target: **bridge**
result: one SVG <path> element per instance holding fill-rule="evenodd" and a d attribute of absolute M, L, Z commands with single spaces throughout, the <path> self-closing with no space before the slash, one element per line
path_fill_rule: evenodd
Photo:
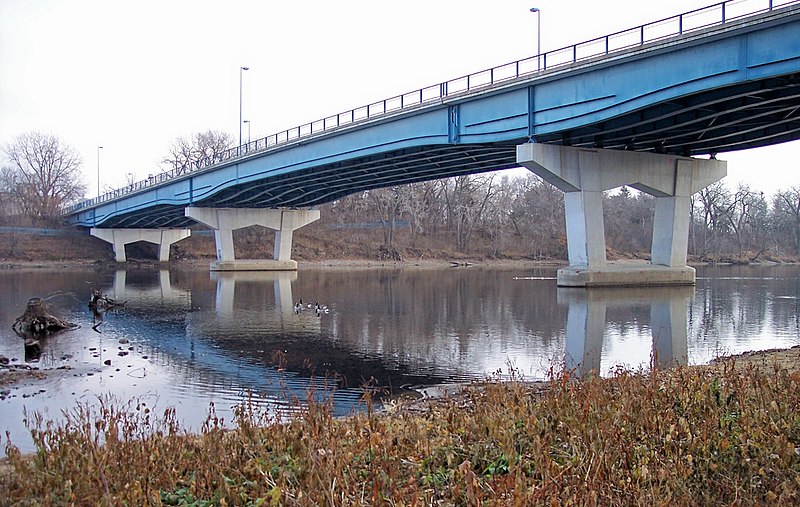
<path fill-rule="evenodd" d="M 189 235 L 188 225 L 199 222 L 214 229 L 218 258 L 211 270 L 297 269 L 290 257 L 292 232 L 319 217 L 317 206 L 356 192 L 401 184 L 524 166 L 565 192 L 569 266 L 559 272 L 559 285 L 678 284 L 694 283 L 694 271 L 686 266 L 690 196 L 726 175 L 726 162 L 716 159 L 717 154 L 800 139 L 800 0 L 731 0 L 409 92 L 296 127 L 214 155 L 199 165 L 172 170 L 65 209 L 67 223 L 92 228 L 92 234 L 113 243 L 117 260 L 125 261 L 124 244 L 140 240 L 161 244 L 161 260 L 167 260 L 171 243 Z M 656 196 L 651 263 L 647 267 L 621 271 L 606 263 L 601 199 L 603 190 L 628 185 Z M 276 230 L 274 260 L 237 261 L 233 251 L 232 230 L 256 224 Z"/>

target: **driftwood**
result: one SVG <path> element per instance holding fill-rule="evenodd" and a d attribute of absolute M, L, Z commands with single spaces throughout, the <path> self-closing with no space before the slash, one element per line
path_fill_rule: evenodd
<path fill-rule="evenodd" d="M 36 297 L 28 300 L 24 314 L 17 318 L 11 328 L 20 336 L 27 339 L 43 336 L 53 332 L 78 327 L 76 324 L 65 321 L 49 313 L 43 299 Z"/>
<path fill-rule="evenodd" d="M 109 297 L 96 289 L 92 289 L 90 300 L 88 306 L 91 310 L 93 315 L 94 321 L 92 329 L 100 334 L 98 327 L 104 322 L 104 314 L 109 310 L 113 310 L 124 306 L 127 302 L 119 302 L 114 299 Z"/>
<path fill-rule="evenodd" d="M 91 297 L 88 306 L 91 310 L 104 311 L 110 310 L 124 306 L 128 302 L 119 302 L 102 293 L 96 289 L 92 289 Z"/>

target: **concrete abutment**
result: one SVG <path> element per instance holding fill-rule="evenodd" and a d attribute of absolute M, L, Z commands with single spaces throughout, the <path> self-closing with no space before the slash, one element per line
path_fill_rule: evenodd
<path fill-rule="evenodd" d="M 558 285 L 575 287 L 643 285 L 690 285 L 695 283 L 695 270 L 686 265 L 687 258 L 691 195 L 726 176 L 728 164 L 724 161 L 628 151 L 582 148 L 545 144 L 528 143 L 517 146 L 517 162 L 564 192 L 569 266 L 558 271 Z M 647 193 L 656 197 L 650 264 L 611 264 L 607 263 L 602 203 L 603 192 L 625 185 Z"/>

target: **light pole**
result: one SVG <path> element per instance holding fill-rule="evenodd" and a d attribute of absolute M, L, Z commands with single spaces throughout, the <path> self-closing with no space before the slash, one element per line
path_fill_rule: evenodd
<path fill-rule="evenodd" d="M 97 196 L 99 200 L 100 194 L 100 150 L 104 148 L 102 146 L 98 146 L 97 149 Z"/>
<path fill-rule="evenodd" d="M 248 130 L 248 135 L 247 140 L 248 146 L 251 141 L 251 137 L 250 132 L 251 134 L 250 127 L 250 120 L 243 120 L 243 123 L 247 124 Z"/>
<path fill-rule="evenodd" d="M 243 71 L 249 70 L 249 67 L 242 66 L 240 69 L 240 78 L 239 103 L 240 101 L 239 108 L 240 117 L 239 126 L 239 147 L 236 152 L 240 154 L 242 142 L 242 79 Z"/>
<path fill-rule="evenodd" d="M 541 52 L 541 10 L 535 7 L 530 9 L 530 12 L 537 14 L 537 71 L 541 70 L 540 54 Z"/>

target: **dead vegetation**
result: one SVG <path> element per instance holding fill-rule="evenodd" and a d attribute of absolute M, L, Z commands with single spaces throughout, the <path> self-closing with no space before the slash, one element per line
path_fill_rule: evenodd
<path fill-rule="evenodd" d="M 248 404 L 237 409 L 234 431 L 225 430 L 212 410 L 199 435 L 189 435 L 182 429 L 172 408 L 157 416 L 143 403 L 118 404 L 104 400 L 98 409 L 78 406 L 61 425 L 28 416 L 38 452 L 25 457 L 8 445 L 8 472 L 0 475 L 0 486 L 10 504 L 65 505 L 548 505 L 797 505 L 800 495 L 800 373 L 777 364 L 759 368 L 755 363 L 737 366 L 735 359 L 714 368 L 680 368 L 649 373 L 620 370 L 609 379 L 591 378 L 577 382 L 566 373 L 555 376 L 543 386 L 516 381 L 468 386 L 457 395 L 386 413 L 373 411 L 367 396 L 364 411 L 341 420 L 333 417 L 330 405 L 316 402 L 309 392 L 308 407 L 292 416 L 274 416 Z"/>

